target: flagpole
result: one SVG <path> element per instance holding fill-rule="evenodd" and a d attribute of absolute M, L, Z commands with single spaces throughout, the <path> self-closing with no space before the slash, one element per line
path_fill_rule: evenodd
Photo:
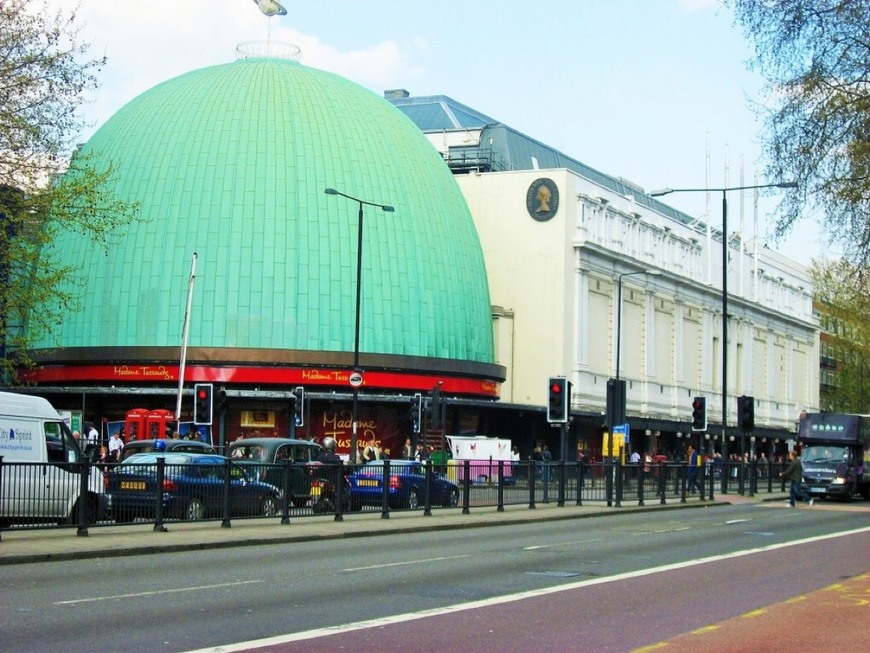
<path fill-rule="evenodd" d="M 181 410 L 183 386 L 184 382 L 187 350 L 191 307 L 194 287 L 197 254 L 193 253 L 186 306 L 183 325 L 181 350 L 178 381 L 178 386 L 177 401 L 175 415 L 176 422 L 179 422 L 181 418 Z"/>

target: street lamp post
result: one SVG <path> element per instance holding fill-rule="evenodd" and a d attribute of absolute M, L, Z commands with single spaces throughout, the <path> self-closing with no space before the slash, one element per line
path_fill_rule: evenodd
<path fill-rule="evenodd" d="M 624 387 L 624 382 L 620 380 L 622 305 L 622 286 L 624 277 L 643 274 L 651 276 L 657 276 L 661 273 L 657 270 L 639 270 L 631 272 L 620 273 L 617 278 L 617 315 L 615 344 L 616 354 L 616 361 L 615 378 L 611 378 L 607 385 L 606 418 L 606 427 L 609 437 L 613 438 L 613 431 L 617 418 L 624 423 L 625 413 L 625 403 L 626 393 Z"/>
<path fill-rule="evenodd" d="M 677 189 L 669 188 L 650 192 L 650 196 L 656 197 L 674 193 L 705 192 L 722 192 L 722 345 L 722 370 L 721 374 L 722 422 L 722 457 L 727 461 L 728 452 L 727 435 L 727 360 L 728 344 L 727 340 L 728 320 L 728 287 L 727 283 L 728 257 L 727 200 L 727 192 L 768 188 L 797 188 L 797 182 L 781 182 L 768 184 L 713 188 L 681 188 Z M 725 488 L 727 475 L 726 474 L 721 482 Z M 699 450 L 703 453 L 704 449 L 702 440 Z"/>
<path fill-rule="evenodd" d="M 344 193 L 332 188 L 326 188 L 324 192 L 329 195 L 337 195 L 358 203 L 358 226 L 357 249 L 355 322 L 353 372 L 361 372 L 359 361 L 360 349 L 361 284 L 362 262 L 364 205 L 380 208 L 383 212 L 391 212 L 395 210 L 393 206 L 367 201 Z M 352 428 L 350 452 L 350 462 L 356 462 L 356 456 L 358 440 L 358 384 L 352 384 Z"/>

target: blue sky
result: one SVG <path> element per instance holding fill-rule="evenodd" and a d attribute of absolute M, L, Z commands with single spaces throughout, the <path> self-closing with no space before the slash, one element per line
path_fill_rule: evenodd
<path fill-rule="evenodd" d="M 108 62 L 87 113 L 96 128 L 134 96 L 169 78 L 197 68 L 234 61 L 237 43 L 260 40 L 285 41 L 301 46 L 301 63 L 340 74 L 380 94 L 386 89 L 405 88 L 413 95 L 445 94 L 610 175 L 624 177 L 648 190 L 670 187 L 707 187 L 711 187 L 743 185 L 753 184 L 756 172 L 760 173 L 758 137 L 761 127 L 749 102 L 761 100 L 762 79 L 747 68 L 753 50 L 719 0 L 548 0 L 536 3 L 523 0 L 281 0 L 289 14 L 266 19 L 251 0 L 79 0 L 78 16 L 83 38 L 92 44 L 92 54 L 107 54 Z M 760 237 L 774 249 L 805 265 L 823 255 L 815 220 L 810 215 L 781 245 L 771 242 L 764 224 L 774 205 L 770 199 L 760 202 Z M 664 200 L 698 218 L 708 213 L 706 193 L 670 195 Z M 729 193 L 729 231 L 740 226 L 740 195 Z M 713 225 L 721 224 L 721 195 L 713 194 L 710 206 Z M 752 198 L 747 194 L 745 208 L 746 237 L 753 236 Z M 50 6 L 71 9 L 75 0 L 47 0 Z"/>

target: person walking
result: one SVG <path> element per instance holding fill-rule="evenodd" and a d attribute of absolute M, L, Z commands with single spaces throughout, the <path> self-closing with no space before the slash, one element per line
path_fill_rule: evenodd
<path fill-rule="evenodd" d="M 691 494 L 694 494 L 701 491 L 698 480 L 699 466 L 699 455 L 692 445 L 688 445 L 688 452 L 687 484 L 687 488 Z"/>
<path fill-rule="evenodd" d="M 813 505 L 814 499 L 804 494 L 801 487 L 802 479 L 802 464 L 801 459 L 795 450 L 789 451 L 789 463 L 785 470 L 779 474 L 780 477 L 790 481 L 789 502 L 789 507 L 794 508 L 798 499 L 808 502 L 809 505 Z"/>

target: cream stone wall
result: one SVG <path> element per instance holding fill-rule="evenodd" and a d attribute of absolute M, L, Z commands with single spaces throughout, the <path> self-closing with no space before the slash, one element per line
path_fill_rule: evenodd
<path fill-rule="evenodd" d="M 622 282 L 620 377 L 626 381 L 629 415 L 689 422 L 692 396 L 707 395 L 710 423 L 721 422 L 721 244 L 704 225 L 686 225 L 564 169 L 553 169 L 459 175 L 455 177 L 472 213 L 485 255 L 493 312 L 497 362 L 509 369 L 501 399 L 510 403 L 544 405 L 548 376 L 565 375 L 573 382 L 572 409 L 604 414 L 607 379 L 616 374 L 617 298 L 620 274 Z M 729 425 L 736 419 L 736 395 L 755 396 L 757 425 L 792 430 L 800 410 L 818 408 L 818 327 L 812 314 L 811 286 L 806 270 L 794 262 L 747 243 L 732 247 L 729 258 L 728 392 L 726 397 Z M 527 191 L 541 178 L 551 179 L 558 189 L 558 211 L 549 221 L 534 220 L 527 206 Z"/>

